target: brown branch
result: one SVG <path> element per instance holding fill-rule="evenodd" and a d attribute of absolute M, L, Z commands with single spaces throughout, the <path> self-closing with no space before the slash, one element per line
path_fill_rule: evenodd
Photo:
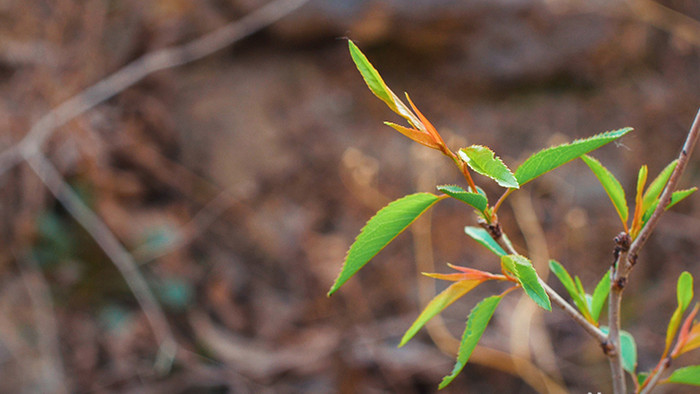
<path fill-rule="evenodd" d="M 230 23 L 202 37 L 183 45 L 159 50 L 147 54 L 132 62 L 65 101 L 41 117 L 18 143 L 0 153 L 0 174 L 2 174 L 22 161 L 40 152 L 44 143 L 57 128 L 128 88 L 154 72 L 178 66 L 200 59 L 260 30 L 275 22 L 305 4 L 309 0 L 275 0 L 239 20 Z"/>

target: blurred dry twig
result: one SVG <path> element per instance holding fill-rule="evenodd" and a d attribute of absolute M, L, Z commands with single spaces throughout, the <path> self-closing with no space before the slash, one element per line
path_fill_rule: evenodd
<path fill-rule="evenodd" d="M 160 347 L 156 367 L 161 371 L 168 371 L 177 351 L 177 344 L 164 313 L 131 255 L 99 216 L 87 206 L 65 181 L 60 173 L 42 152 L 43 144 L 57 128 L 121 92 L 153 72 L 174 67 L 197 60 L 225 47 L 266 27 L 303 5 L 309 0 L 276 0 L 241 19 L 230 23 L 204 36 L 181 46 L 163 49 L 146 54 L 64 102 L 40 118 L 17 144 L 0 153 L 0 175 L 25 160 L 55 197 L 66 209 L 87 231 L 112 261 L 124 278 L 143 310 L 153 330 Z"/>
<path fill-rule="evenodd" d="M 154 72 L 182 65 L 197 60 L 215 52 L 270 25 L 305 4 L 309 0 L 276 0 L 239 20 L 230 23 L 200 38 L 183 45 L 159 50 L 146 54 L 67 100 L 40 118 L 17 144 L 0 153 L 0 175 L 28 157 L 38 154 L 47 138 L 59 127 L 126 89 Z"/>

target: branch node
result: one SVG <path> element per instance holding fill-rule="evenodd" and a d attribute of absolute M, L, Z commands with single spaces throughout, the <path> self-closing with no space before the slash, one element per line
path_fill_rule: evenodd
<path fill-rule="evenodd" d="M 627 278 L 625 277 L 620 277 L 622 278 L 618 278 L 614 283 L 614 286 L 618 289 L 623 290 L 627 283 Z"/>

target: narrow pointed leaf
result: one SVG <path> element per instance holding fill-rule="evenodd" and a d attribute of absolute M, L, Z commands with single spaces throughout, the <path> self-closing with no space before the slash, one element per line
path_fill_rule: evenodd
<path fill-rule="evenodd" d="M 554 260 L 550 260 L 549 265 L 550 269 L 560 281 L 571 297 L 574 303 L 586 318 L 590 317 L 590 313 L 587 303 L 577 288 L 572 278 L 566 269 L 559 263 Z"/>
<path fill-rule="evenodd" d="M 501 186 L 508 188 L 519 188 L 518 182 L 513 174 L 507 166 L 502 162 L 500 158 L 496 157 L 493 151 L 487 147 L 479 145 L 473 145 L 469 147 L 460 149 L 459 154 L 462 159 L 467 163 L 470 168 L 480 174 L 493 179 Z"/>
<path fill-rule="evenodd" d="M 694 308 L 686 318 L 681 327 L 675 347 L 671 355 L 672 359 L 679 355 L 694 349 L 700 346 L 700 324 L 693 325 L 695 317 L 697 314 L 700 307 L 700 303 L 696 303 Z"/>
<path fill-rule="evenodd" d="M 645 185 L 647 180 L 648 172 L 648 167 L 644 164 L 640 169 L 638 174 L 638 178 L 636 191 L 635 204 L 635 209 L 632 222 L 630 235 L 631 235 L 633 239 L 637 236 L 643 224 L 643 194 Z"/>
<path fill-rule="evenodd" d="M 414 112 L 417 116 L 423 127 L 428 134 L 431 135 L 438 145 L 443 146 L 445 145 L 444 141 L 430 121 L 428 120 L 414 104 L 407 93 L 405 93 L 406 97 L 409 102 L 409 104 Z"/>
<path fill-rule="evenodd" d="M 650 184 L 643 196 L 643 201 L 642 210 L 646 213 L 649 209 L 660 196 L 678 162 L 677 158 L 664 168 L 661 172 Z"/>
<path fill-rule="evenodd" d="M 451 374 L 445 377 L 439 385 L 439 390 L 450 384 L 462 370 L 467 363 L 472 353 L 483 334 L 489 322 L 502 298 L 501 296 L 492 296 L 483 300 L 473 308 L 468 317 L 465 329 L 460 344 L 456 363 Z"/>
<path fill-rule="evenodd" d="M 570 143 L 548 148 L 540 151 L 532 155 L 516 169 L 515 176 L 519 184 L 522 185 L 550 171 L 583 155 L 601 147 L 621 137 L 633 129 L 631 128 L 624 128 L 618 130 L 610 131 L 595 135 L 589 138 L 576 140 Z"/>
<path fill-rule="evenodd" d="M 502 248 L 490 235 L 487 231 L 482 228 L 477 227 L 467 226 L 465 229 L 465 233 L 481 244 L 487 248 L 499 257 L 507 254 Z"/>
<path fill-rule="evenodd" d="M 613 203 L 624 226 L 627 228 L 628 212 L 628 208 L 624 191 L 618 180 L 597 160 L 587 155 L 583 155 L 582 158 L 598 179 Z"/>
<path fill-rule="evenodd" d="M 671 200 L 665 209 L 667 210 L 694 193 L 697 189 L 697 187 L 690 188 L 692 189 L 679 190 L 672 193 Z M 644 225 L 647 222 L 660 202 L 657 198 L 653 203 L 647 210 L 644 215 L 643 219 Z"/>
<path fill-rule="evenodd" d="M 664 356 L 666 355 L 675 337 L 681 322 L 682 317 L 684 313 L 691 301 L 693 296 L 693 278 L 691 274 L 686 271 L 680 275 L 677 284 L 677 299 L 678 305 L 671 318 L 667 327 L 666 341 L 665 344 Z"/>
<path fill-rule="evenodd" d="M 551 311 L 551 303 L 549 297 L 540 282 L 540 280 L 529 259 L 519 255 L 506 255 L 501 258 L 503 264 L 507 267 L 511 268 L 512 272 L 518 280 L 526 293 L 534 302 L 547 311 Z"/>
<path fill-rule="evenodd" d="M 406 106 L 389 88 L 383 80 L 378 71 L 372 65 L 366 57 L 354 43 L 354 42 L 348 39 L 349 50 L 352 58 L 358 70 L 361 74 L 365 82 L 374 95 L 386 103 L 390 109 L 406 119 L 409 123 L 417 128 L 422 129 L 423 126 L 413 113 Z"/>
<path fill-rule="evenodd" d="M 599 320 L 599 316 L 605 304 L 605 302 L 609 294 L 611 281 L 609 272 L 606 272 L 603 277 L 599 282 L 596 287 L 593 294 L 591 304 L 591 314 L 596 324 Z"/>
<path fill-rule="evenodd" d="M 391 202 L 368 221 L 349 250 L 339 275 L 328 294 L 330 296 L 343 284 L 412 223 L 425 211 L 442 198 L 430 193 L 416 193 Z"/>
<path fill-rule="evenodd" d="M 692 187 L 694 188 L 683 190 L 679 190 L 672 193 L 671 201 L 667 207 L 666 206 L 666 210 L 667 210 L 694 193 L 696 190 L 697 192 L 697 187 Z"/>
<path fill-rule="evenodd" d="M 461 272 L 461 273 L 446 274 L 432 273 L 421 273 L 424 275 L 432 278 L 452 281 L 475 280 L 489 280 L 493 279 L 502 280 L 506 279 L 501 275 L 497 275 L 487 272 L 467 267 L 458 266 L 447 263 L 447 265 L 451 268 Z"/>
<path fill-rule="evenodd" d="M 693 385 L 700 386 L 700 365 L 696 365 L 677 369 L 670 375 L 666 382 L 672 383 L 676 383 Z"/>
<path fill-rule="evenodd" d="M 439 149 L 439 145 L 434 141 L 433 137 L 429 135 L 422 131 L 416 129 L 410 128 L 403 126 L 390 122 L 384 122 L 384 124 L 398 131 L 412 140 L 430 148 L 435 149 Z"/>
<path fill-rule="evenodd" d="M 486 198 L 482 195 L 478 193 L 467 192 L 458 186 L 452 185 L 444 185 L 436 187 L 439 191 L 446 194 L 451 197 L 461 201 L 473 207 L 479 211 L 483 213 L 487 206 L 488 202 Z"/>
<path fill-rule="evenodd" d="M 447 288 L 432 299 L 404 335 L 399 345 L 401 347 L 414 337 L 419 330 L 431 319 L 447 307 L 476 287 L 485 280 L 465 280 L 454 283 Z"/>

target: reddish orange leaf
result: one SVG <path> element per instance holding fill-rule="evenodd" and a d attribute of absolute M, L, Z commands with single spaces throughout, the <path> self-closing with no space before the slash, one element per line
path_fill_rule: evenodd
<path fill-rule="evenodd" d="M 436 143 L 440 146 L 446 146 L 443 140 L 433 125 L 429 121 L 417 108 L 412 101 L 406 92 L 406 97 L 411 107 L 425 127 L 427 131 L 433 138 Z"/>
<path fill-rule="evenodd" d="M 419 130 L 405 127 L 394 123 L 388 122 L 384 122 L 384 124 L 393 128 L 414 141 L 419 143 L 430 148 L 439 150 L 441 148 L 439 146 L 430 135 L 426 133 Z"/>
<path fill-rule="evenodd" d="M 694 319 L 700 308 L 700 304 L 696 304 L 695 308 L 690 313 L 685 320 L 681 328 L 676 345 L 670 356 L 674 358 L 681 354 L 694 349 L 700 347 L 700 324 L 692 325 Z"/>

